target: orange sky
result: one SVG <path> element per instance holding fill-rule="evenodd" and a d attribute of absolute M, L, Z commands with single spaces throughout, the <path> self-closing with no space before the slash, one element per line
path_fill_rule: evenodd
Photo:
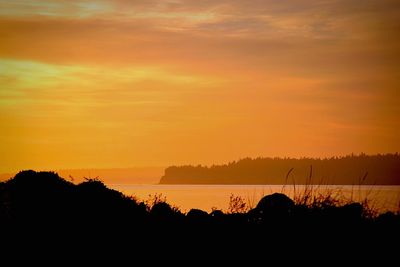
<path fill-rule="evenodd" d="M 300 0 L 266 1 L 197 1 L 126 0 L 106 1 L 0 1 L 0 173 L 24 169 L 101 168 L 138 166 L 167 166 L 173 164 L 195 163 L 208 164 L 224 162 L 250 156 L 327 156 L 354 153 L 380 153 L 400 151 L 400 2 L 395 0 L 358 1 L 354 0 L 312 1 Z"/>

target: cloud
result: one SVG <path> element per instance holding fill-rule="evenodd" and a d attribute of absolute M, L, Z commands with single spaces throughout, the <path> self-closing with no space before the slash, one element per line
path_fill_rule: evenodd
<path fill-rule="evenodd" d="M 112 11 L 112 3 L 105 1 L 67 1 L 63 0 L 49 1 L 44 1 L 24 0 L 22 1 L 4 1 L 0 2 L 0 16 L 7 17 L 63 17 L 67 18 L 69 17 L 82 18 L 96 16 Z"/>
<path fill-rule="evenodd" d="M 95 155 L 100 157 L 98 164 L 120 164 L 130 158 L 133 150 L 141 152 L 133 159 L 150 165 L 189 159 L 199 161 L 210 157 L 206 148 L 212 147 L 218 155 L 209 162 L 244 155 L 318 155 L 328 148 L 331 155 L 349 152 L 377 152 L 399 150 L 399 96 L 400 4 L 393 0 L 371 1 L 342 0 L 326 1 L 226 1 L 163 1 L 159 0 L 141 1 L 82 1 L 4 1 L 0 3 L 0 109 L 2 130 L 0 141 L 8 145 L 1 151 L 4 156 L 15 147 L 27 153 L 26 162 L 47 152 L 71 149 L 60 162 L 84 167 Z M 81 162 L 74 159 L 74 153 L 82 153 Z M 116 147 L 106 141 L 112 136 Z M 6 164 L 14 167 L 15 158 Z M 52 148 L 41 148 L 40 143 Z"/>

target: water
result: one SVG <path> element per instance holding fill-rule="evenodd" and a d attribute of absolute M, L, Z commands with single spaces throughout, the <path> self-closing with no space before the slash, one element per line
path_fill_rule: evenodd
<path fill-rule="evenodd" d="M 262 196 L 276 192 L 282 192 L 293 198 L 294 194 L 299 195 L 304 192 L 305 186 L 297 185 L 295 191 L 293 186 L 271 185 L 148 185 L 126 184 L 108 184 L 109 187 L 122 192 L 127 195 L 131 195 L 136 197 L 140 200 L 148 200 L 150 195 L 162 194 L 166 198 L 168 203 L 178 207 L 183 211 L 188 211 L 193 208 L 201 209 L 209 212 L 214 208 L 220 209 L 224 211 L 228 210 L 230 195 L 240 196 L 252 207 L 256 206 Z M 380 212 L 389 211 L 398 211 L 400 200 L 400 186 L 378 186 L 366 185 L 362 186 L 336 185 L 328 186 L 314 186 L 314 195 L 323 194 L 329 192 L 334 196 L 338 196 L 345 201 L 352 199 L 355 201 L 361 201 L 367 198 L 370 204 Z"/>

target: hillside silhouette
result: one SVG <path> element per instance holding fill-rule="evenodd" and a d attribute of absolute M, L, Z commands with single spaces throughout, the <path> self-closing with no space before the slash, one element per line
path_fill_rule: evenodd
<path fill-rule="evenodd" d="M 117 191 L 107 188 L 100 180 L 90 179 L 79 184 L 74 184 L 59 177 L 56 173 L 47 172 L 24 171 L 17 174 L 14 178 L 0 184 L 0 226 L 3 244 L 17 243 L 21 252 L 21 245 L 31 244 L 30 251 L 43 242 L 46 249 L 53 249 L 58 253 L 70 249 L 67 244 L 79 248 L 87 256 L 87 252 L 93 250 L 98 254 L 93 260 L 100 260 L 98 253 L 106 248 L 105 253 L 112 251 L 117 255 L 123 251 L 139 256 L 138 251 L 149 251 L 155 255 L 174 255 L 177 251 L 196 255 L 199 251 L 213 253 L 226 250 L 232 252 L 240 249 L 239 256 L 247 257 L 261 253 L 283 250 L 288 244 L 301 241 L 301 246 L 293 248 L 295 253 L 308 251 L 311 246 L 325 242 L 323 246 L 313 248 L 314 253 L 319 251 L 325 253 L 351 251 L 352 255 L 358 251 L 377 254 L 377 249 L 385 248 L 386 254 L 400 236 L 400 213 L 389 212 L 372 217 L 365 206 L 359 203 L 349 203 L 339 204 L 327 198 L 308 202 L 294 201 L 285 195 L 278 193 L 264 196 L 254 208 L 246 211 L 242 209 L 240 199 L 234 198 L 229 212 L 215 210 L 210 213 L 196 209 L 184 213 L 169 204 L 164 200 L 157 198 L 150 202 L 140 202 Z M 336 241 L 341 242 L 351 237 L 351 242 L 341 243 L 340 247 L 336 247 Z M 262 258 L 255 257 L 256 262 L 262 262 Z M 37 249 L 43 252 L 43 245 Z M 172 240 L 174 245 L 166 245 Z"/>
<path fill-rule="evenodd" d="M 400 185 L 400 154 L 371 155 L 353 155 L 320 159 L 318 158 L 303 158 L 299 159 L 289 158 L 255 158 L 257 159 L 246 158 L 223 165 L 214 165 L 210 167 L 198 165 L 199 166 L 176 166 L 168 167 L 160 181 L 161 184 L 294 184 L 327 184 L 356 185 L 362 184 L 391 185 Z"/>
<path fill-rule="evenodd" d="M 158 183 L 160 178 L 164 171 L 164 167 L 139 167 L 133 168 L 102 168 L 80 169 L 71 169 L 51 170 L 57 172 L 61 176 L 66 178 L 76 183 L 79 183 L 85 181 L 85 177 L 103 177 L 105 183 L 110 184 L 151 184 Z M 0 181 L 4 181 L 13 177 L 18 173 L 0 173 Z"/>

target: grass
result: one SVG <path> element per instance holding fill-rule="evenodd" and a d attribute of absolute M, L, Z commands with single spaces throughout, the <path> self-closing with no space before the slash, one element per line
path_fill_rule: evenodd
<path fill-rule="evenodd" d="M 366 172 L 359 180 L 358 185 L 353 185 L 350 192 L 340 187 L 334 188 L 330 185 L 326 183 L 321 179 L 315 184 L 313 180 L 313 169 L 311 165 L 309 175 L 306 180 L 306 184 L 302 185 L 297 185 L 293 172 L 294 168 L 291 168 L 286 175 L 285 182 L 280 192 L 292 198 L 296 206 L 302 206 L 311 209 L 324 209 L 342 207 L 351 204 L 358 203 L 362 206 L 363 212 L 363 217 L 372 219 L 377 217 L 381 214 L 385 212 L 384 206 L 378 202 L 378 195 L 384 193 L 375 189 L 373 184 L 366 191 L 363 187 L 369 172 Z M 247 195 L 246 201 L 243 197 L 231 194 L 229 200 L 228 213 L 243 213 L 247 212 L 255 207 L 259 199 L 255 191 L 251 195 Z M 395 214 L 400 214 L 400 192 L 398 198 L 399 199 L 397 211 L 394 211 Z M 288 183 L 291 179 L 292 184 Z M 262 195 L 264 197 L 264 188 Z"/>
<path fill-rule="evenodd" d="M 375 218 L 380 214 L 376 199 L 371 197 L 373 190 L 373 185 L 366 191 L 365 196 L 362 196 L 363 193 L 362 186 L 366 179 L 368 174 L 367 171 L 363 177 L 360 177 L 358 185 L 358 199 L 354 199 L 354 186 L 352 186 L 350 197 L 347 196 L 341 187 L 332 188 L 321 179 L 317 184 L 313 183 L 313 169 L 311 164 L 309 175 L 302 190 L 296 192 L 296 185 L 294 177 L 293 180 L 293 199 L 296 205 L 304 206 L 311 209 L 324 209 L 334 207 L 341 207 L 350 204 L 357 203 L 361 204 L 363 211 L 363 217 L 368 218 Z M 286 183 L 287 183 L 289 176 L 293 171 L 293 167 L 287 174 L 286 179 Z M 283 192 L 286 188 L 284 184 Z"/>
<path fill-rule="evenodd" d="M 296 205 L 305 207 L 311 209 L 326 209 L 334 207 L 341 207 L 348 204 L 357 203 L 361 204 L 363 211 L 363 217 L 368 218 L 375 218 L 383 212 L 382 205 L 377 201 L 377 197 L 380 192 L 375 189 L 371 185 L 366 191 L 363 187 L 368 173 L 360 177 L 358 185 L 352 185 L 350 192 L 339 187 L 333 188 L 322 180 L 321 178 L 316 184 L 313 179 L 313 167 L 310 165 L 310 171 L 308 176 L 304 185 L 298 185 L 294 176 L 294 167 L 287 172 L 285 179 L 285 183 L 281 188 L 280 192 L 292 198 Z M 266 195 L 263 187 L 262 192 L 258 192 L 254 189 L 252 193 L 248 193 L 246 197 L 233 194 L 229 195 L 228 207 L 224 212 L 228 214 L 243 214 L 255 208 L 259 200 Z M 132 197 L 133 200 L 146 206 L 146 210 L 150 211 L 155 204 L 164 203 L 168 204 L 174 211 L 181 212 L 179 207 L 167 203 L 167 198 L 160 193 L 148 195 L 147 199 L 140 201 L 135 197 Z M 398 208 L 395 213 L 400 214 L 400 193 L 399 195 Z M 98 177 L 94 178 L 86 178 L 86 180 L 98 180 Z M 221 210 L 217 207 L 214 207 L 210 210 Z M 268 193 L 270 194 L 274 193 L 271 188 Z"/>

